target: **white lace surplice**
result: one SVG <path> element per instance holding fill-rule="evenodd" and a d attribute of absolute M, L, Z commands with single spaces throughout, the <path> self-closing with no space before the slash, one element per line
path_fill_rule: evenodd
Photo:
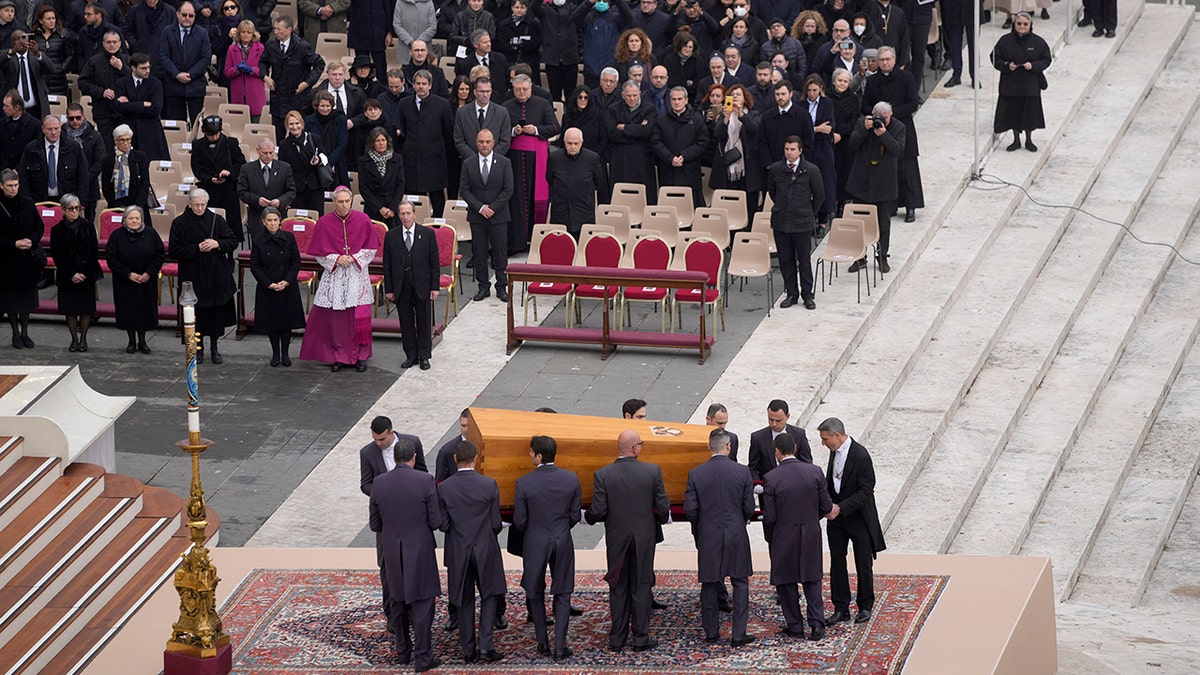
<path fill-rule="evenodd" d="M 372 249 L 361 249 L 352 256 L 357 263 L 342 267 L 337 266 L 338 253 L 315 258 L 325 270 L 313 301 L 315 305 L 335 310 L 342 310 L 362 305 L 370 305 L 374 300 L 368 266 L 375 256 L 376 251 Z"/>

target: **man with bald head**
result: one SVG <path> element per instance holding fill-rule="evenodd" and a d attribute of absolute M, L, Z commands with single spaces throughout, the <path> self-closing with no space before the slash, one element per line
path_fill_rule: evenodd
<path fill-rule="evenodd" d="M 429 52 L 428 43 L 420 38 L 412 41 L 408 48 L 410 58 L 408 62 L 401 65 L 401 69 L 405 76 L 405 80 L 414 83 L 417 71 L 425 70 L 431 74 L 431 90 L 433 94 L 442 98 L 446 98 L 449 89 L 449 85 L 441 68 L 435 63 Z"/>
<path fill-rule="evenodd" d="M 496 277 L 495 285 L 498 298 L 503 302 L 508 302 L 506 269 L 508 256 L 508 225 L 510 221 L 509 201 L 514 191 L 514 179 L 510 161 L 497 151 L 495 136 L 489 128 L 483 128 L 476 133 L 475 142 L 478 153 L 464 159 L 459 188 L 459 197 L 467 203 L 467 218 L 471 228 L 475 277 L 479 288 L 473 299 L 479 302 L 490 296 L 488 266 L 489 255 Z"/>
<path fill-rule="evenodd" d="M 851 27 L 848 21 L 844 19 L 839 19 L 834 22 L 830 32 L 830 40 L 817 48 L 816 55 L 810 71 L 822 74 L 832 71 L 832 66 L 842 54 L 841 47 L 841 42 L 848 39 L 855 44 L 854 62 L 856 63 L 863 55 L 863 47 L 851 33 Z"/>
<path fill-rule="evenodd" d="M 583 224 L 595 222 L 595 207 L 598 197 L 603 200 L 609 193 L 608 173 L 598 153 L 583 147 L 584 141 L 582 130 L 572 127 L 565 131 L 563 137 L 563 149 L 551 149 L 546 168 L 546 179 L 549 184 L 549 215 L 548 222 L 565 225 L 571 234 L 578 237 Z"/>
<path fill-rule="evenodd" d="M 617 438 L 618 458 L 614 463 L 595 472 L 592 503 L 584 515 L 588 524 L 605 523 L 608 571 L 606 578 L 610 585 L 610 611 L 612 622 L 609 635 L 609 648 L 616 652 L 624 651 L 631 629 L 633 651 L 645 651 L 657 647 L 658 641 L 648 634 L 651 605 L 651 590 L 654 584 L 654 561 L 656 525 L 666 524 L 669 513 L 669 500 L 664 487 L 661 469 L 657 465 L 638 461 L 644 443 L 636 431 L 626 429 Z"/>

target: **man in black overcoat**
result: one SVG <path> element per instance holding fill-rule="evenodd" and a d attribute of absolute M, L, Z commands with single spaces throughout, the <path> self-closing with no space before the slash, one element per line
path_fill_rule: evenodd
<path fill-rule="evenodd" d="M 78 103 L 73 103 L 67 106 L 66 125 L 62 128 L 63 138 L 80 146 L 89 169 L 86 194 L 77 194 L 85 205 L 84 216 L 87 220 L 94 222 L 95 208 L 100 194 L 99 179 L 108 145 L 111 141 L 111 136 L 105 137 L 90 123 L 85 119 L 82 106 Z"/>
<path fill-rule="evenodd" d="M 826 618 L 826 623 L 836 623 L 849 620 L 850 593 L 846 557 L 849 542 L 853 544 L 857 579 L 856 600 L 858 611 L 854 618 L 854 623 L 865 623 L 871 619 L 875 597 L 873 583 L 873 559 L 886 547 L 874 497 L 875 474 L 870 456 L 866 448 L 846 435 L 843 422 L 837 418 L 827 418 L 818 427 L 823 445 L 831 451 L 826 474 L 826 488 L 834 505 L 827 524 L 827 531 L 830 553 L 830 588 L 834 613 Z"/>
<path fill-rule="evenodd" d="M 287 113 L 292 110 L 300 111 L 303 116 L 309 111 L 313 88 L 321 77 L 325 62 L 304 39 L 294 33 L 294 19 L 286 14 L 275 19 L 273 23 L 273 37 L 265 41 L 265 47 L 260 62 L 260 71 L 270 96 L 271 117 L 277 133 L 276 141 L 282 140 L 287 133 L 284 121 Z"/>
<path fill-rule="evenodd" d="M 494 623 L 501 597 L 507 592 L 501 552 L 496 536 L 502 528 L 499 506 L 499 493 L 496 481 L 474 471 L 478 450 L 469 442 L 463 442 L 457 447 L 455 457 L 458 469 L 454 475 L 439 484 L 438 493 L 443 522 L 441 528 L 446 533 L 445 542 L 446 556 L 452 557 L 453 564 L 448 567 L 448 599 L 458 610 L 460 643 L 464 660 L 470 663 L 477 661 L 494 662 L 504 659 L 504 654 L 495 651 L 493 637 Z M 475 610 L 475 591 L 477 587 L 481 601 L 478 647 L 476 643 Z"/>
<path fill-rule="evenodd" d="M 7 168 L 20 169 L 20 160 L 25 148 L 40 136 L 40 122 L 26 111 L 21 96 L 12 90 L 4 94 L 3 103 L 4 118 L 0 125 L 0 169 Z"/>
<path fill-rule="evenodd" d="M 752 643 L 756 638 L 746 633 L 749 607 L 748 577 L 754 572 L 746 523 L 754 514 L 753 486 L 748 469 L 729 458 L 730 448 L 729 433 L 719 428 L 709 433 L 710 460 L 688 472 L 684 506 L 697 545 L 698 575 L 701 586 L 701 620 L 706 642 L 715 643 L 720 640 L 719 592 L 724 586 L 724 578 L 729 577 L 733 586 L 731 646 L 737 647 Z"/>
<path fill-rule="evenodd" d="M 808 113 L 806 106 L 798 105 L 799 101 L 794 101 L 794 85 L 789 81 L 784 79 L 774 85 L 774 105 L 761 105 L 762 131 L 759 135 L 759 152 L 763 162 L 768 166 L 783 159 L 784 143 L 789 136 L 800 136 L 802 152 L 811 153 L 814 145 L 814 132 L 811 118 Z"/>
<path fill-rule="evenodd" d="M 575 473 L 555 466 L 556 442 L 549 436 L 534 436 L 531 440 L 531 457 L 538 468 L 516 480 L 513 525 L 524 534 L 523 552 L 524 568 L 521 584 L 527 595 L 526 606 L 533 621 L 539 654 L 550 655 L 545 604 L 545 573 L 548 565 L 552 576 L 551 593 L 554 599 L 555 638 L 553 656 L 556 661 L 568 658 L 573 653 L 567 644 L 571 596 L 574 590 L 575 570 L 575 554 L 571 530 L 581 519 L 581 485 Z"/>
<path fill-rule="evenodd" d="M 81 148 L 76 142 L 62 140 L 62 125 L 57 116 L 49 115 L 42 122 L 42 136 L 27 145 L 22 155 L 18 170 L 22 178 L 20 190 L 36 202 L 51 201 L 57 202 L 63 194 L 75 194 L 85 200 L 91 192 L 88 182 L 90 166 Z M 52 182 L 49 170 L 49 153 L 53 153 L 56 170 Z"/>
<path fill-rule="evenodd" d="M 457 464 L 455 458 L 455 453 L 459 444 L 467 440 L 466 434 L 468 426 L 469 414 L 469 408 L 464 408 L 460 414 L 459 423 L 459 434 L 451 438 L 439 448 L 435 460 L 435 479 L 439 484 L 457 472 Z M 457 631 L 459 626 L 456 607 L 448 601 L 447 606 L 447 621 L 443 627 L 445 631 Z M 443 552 L 443 565 L 448 569 L 452 563 L 449 550 Z"/>
<path fill-rule="evenodd" d="M 664 488 L 661 469 L 658 465 L 637 461 L 643 444 L 635 430 L 625 430 L 618 436 L 618 457 L 615 462 L 594 472 L 593 501 L 584 516 L 589 525 L 604 521 L 608 570 L 605 578 L 610 583 L 610 610 L 612 622 L 609 635 L 609 649 L 618 652 L 623 651 L 631 628 L 634 651 L 643 651 L 658 646 L 658 640 L 649 636 L 649 620 L 651 608 L 651 592 L 655 582 L 654 559 L 657 527 L 667 522 L 669 515 L 669 500 Z"/>
<path fill-rule="evenodd" d="M 208 31 L 204 27 L 196 25 L 196 9 L 194 4 L 188 0 L 179 3 L 176 13 L 177 23 L 168 24 L 159 35 L 156 47 L 156 66 L 161 72 L 164 94 L 163 118 L 190 122 L 200 116 L 206 91 L 208 69 L 212 59 L 212 47 Z"/>
<path fill-rule="evenodd" d="M 806 309 L 812 310 L 816 308 L 814 297 L 814 282 L 811 257 L 811 247 L 816 218 L 826 198 L 822 176 L 818 167 L 802 158 L 801 139 L 797 136 L 790 136 L 785 141 L 782 160 L 769 165 L 767 175 L 768 194 L 772 197 L 771 227 L 779 258 L 780 271 L 785 285 L 785 297 L 780 306 L 787 309 L 802 300 Z"/>
<path fill-rule="evenodd" d="M 893 117 L 902 123 L 907 132 L 903 146 L 903 152 L 897 165 L 897 202 L 894 207 L 905 206 L 905 222 L 913 222 L 915 218 L 915 209 L 924 207 L 923 190 L 919 166 L 919 148 L 914 116 L 920 106 L 921 101 L 913 75 L 897 67 L 896 52 L 883 46 L 878 53 L 879 72 L 868 79 L 865 85 L 861 109 L 864 115 L 869 115 L 877 102 L 885 101 L 891 105 Z"/>
<path fill-rule="evenodd" d="M 852 155 L 850 171 L 846 183 L 846 191 L 853 201 L 875 205 L 880 236 L 878 247 L 878 262 L 880 273 L 890 273 L 888 258 L 890 243 L 890 222 L 898 194 L 897 175 L 907 136 L 907 127 L 892 115 L 891 104 L 881 100 L 853 129 L 849 142 L 849 149 Z M 849 272 L 856 272 L 866 265 L 866 257 L 847 267 Z M 876 116 L 883 122 L 883 126 L 875 125 Z"/>
<path fill-rule="evenodd" d="M 432 628 L 434 601 L 441 593 L 435 550 L 436 544 L 432 531 L 439 528 L 443 522 L 434 481 L 427 473 L 413 469 L 416 457 L 421 457 L 412 443 L 402 439 L 394 445 L 393 460 L 396 469 L 378 477 L 378 488 L 370 493 L 370 530 L 377 532 L 377 547 L 383 559 L 383 569 L 389 569 L 387 588 L 397 615 L 396 646 L 400 664 L 406 664 L 413 660 L 417 673 L 438 667 L 441 661 L 432 654 Z"/>
<path fill-rule="evenodd" d="M 188 207 L 171 223 L 168 254 L 178 261 L 178 281 L 180 294 L 184 282 L 191 281 L 198 300 L 196 306 L 196 325 L 198 334 L 209 339 L 210 347 L 208 354 L 212 363 L 219 364 L 224 362 L 218 348 L 218 341 L 228 326 L 235 325 L 234 298 L 237 289 L 234 281 L 232 256 L 239 243 L 223 217 L 208 209 L 209 194 L 201 188 L 194 188 L 188 195 Z M 198 362 L 204 357 L 197 355 Z"/>
<path fill-rule="evenodd" d="M 763 495 L 764 523 L 770 525 L 768 539 L 771 561 L 770 583 L 776 586 L 786 625 L 779 633 L 787 636 L 804 637 L 805 619 L 800 613 L 797 583 L 803 586 L 807 611 L 807 622 L 811 629 L 809 639 L 816 641 L 823 638 L 825 621 L 821 588 L 823 565 L 820 520 L 833 510 L 822 471 L 812 463 L 799 461 L 795 456 L 796 445 L 791 435 L 783 434 L 773 440 L 778 466 L 766 475 Z"/>
<path fill-rule="evenodd" d="M 444 97 L 433 95 L 431 70 L 419 70 L 413 77 L 414 96 L 403 97 L 398 105 L 400 119 L 395 123 L 403 132 L 402 152 L 407 183 L 406 189 L 409 194 L 425 194 L 430 197 L 433 214 L 443 213 L 447 183 L 447 140 L 452 138 L 454 127 L 453 116 L 448 102 Z"/>
<path fill-rule="evenodd" d="M 650 140 L 655 123 L 655 110 L 653 105 L 641 99 L 639 85 L 635 82 L 630 81 L 621 86 L 621 99 L 605 109 L 605 126 L 608 136 L 610 155 L 610 175 L 612 182 L 640 183 L 646 186 L 647 203 L 652 204 L 656 203 L 657 183 Z"/>
<path fill-rule="evenodd" d="M 81 94 L 90 96 L 92 101 L 92 120 L 107 144 L 111 138 L 111 133 L 116 124 L 115 119 L 116 115 L 114 107 L 116 82 L 122 77 L 130 74 L 129 55 L 123 51 L 120 33 L 111 31 L 103 36 L 102 47 L 98 53 L 86 59 L 81 58 L 82 65 L 79 77 L 78 84 Z"/>
<path fill-rule="evenodd" d="M 702 184 L 701 159 L 709 148 L 708 127 L 702 115 L 689 105 L 687 88 L 678 85 L 669 91 L 669 109 L 655 119 L 650 143 L 657 163 L 659 185 L 691 187 L 695 207 L 705 205 Z"/>
<path fill-rule="evenodd" d="M 563 149 L 552 149 L 547 162 L 546 175 L 550 192 L 548 223 L 564 224 L 572 235 L 578 237 L 584 224 L 594 223 L 597 198 L 604 201 L 610 193 L 610 184 L 604 163 L 596 152 L 583 147 L 584 141 L 582 131 L 573 127 L 563 132 Z"/>
<path fill-rule="evenodd" d="M 384 288 L 387 299 L 396 303 L 406 360 L 400 365 L 404 370 L 418 364 L 422 370 L 430 369 L 432 326 L 430 309 L 440 290 L 440 262 L 438 244 L 434 230 L 416 223 L 413 203 L 402 199 L 396 209 L 396 216 L 399 226 L 390 230 L 384 239 L 383 254 Z"/>
<path fill-rule="evenodd" d="M 160 80 L 151 76 L 151 65 L 149 57 L 143 54 L 134 54 L 130 59 L 131 73 L 119 79 L 114 86 L 115 100 L 114 108 L 117 115 L 117 122 L 129 125 L 133 132 L 134 147 L 147 155 L 150 161 L 169 160 L 170 154 L 161 120 L 164 99 L 163 86 Z"/>

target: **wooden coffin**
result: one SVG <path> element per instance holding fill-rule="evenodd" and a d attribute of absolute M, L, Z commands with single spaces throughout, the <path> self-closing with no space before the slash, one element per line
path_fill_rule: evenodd
<path fill-rule="evenodd" d="M 498 481 L 501 509 L 513 507 L 516 479 L 534 469 L 529 443 L 533 435 L 549 435 L 557 440 L 556 466 L 576 472 L 581 483 L 583 507 L 589 506 L 592 496 L 594 471 L 613 462 L 617 456 L 617 437 L 623 430 L 632 429 L 639 433 L 644 444 L 639 459 L 661 466 L 666 491 L 673 505 L 683 504 L 688 470 L 709 459 L 708 438 L 714 427 L 666 422 L 481 408 L 471 407 L 466 437 L 479 448 L 478 471 Z"/>

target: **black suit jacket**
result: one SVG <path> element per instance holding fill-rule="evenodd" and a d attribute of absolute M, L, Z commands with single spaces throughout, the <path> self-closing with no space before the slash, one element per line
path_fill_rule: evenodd
<path fill-rule="evenodd" d="M 487 55 L 488 67 L 493 88 L 492 101 L 501 101 L 505 92 L 509 91 L 509 63 L 503 54 L 494 50 Z M 455 61 L 455 76 L 469 76 L 470 71 L 476 66 L 481 65 L 476 55 L 473 52 L 467 56 Z"/>
<path fill-rule="evenodd" d="M 281 213 L 285 213 L 296 196 L 296 188 L 293 177 L 291 166 L 282 160 L 276 159 L 271 165 L 271 179 L 267 185 L 263 180 L 261 161 L 251 161 L 243 164 L 238 174 L 237 183 L 238 198 L 247 205 L 247 221 L 251 227 L 261 226 L 261 216 L 262 208 L 258 202 L 259 198 L 279 199 Z"/>
<path fill-rule="evenodd" d="M 349 119 L 363 112 L 367 99 L 367 95 L 361 87 L 350 83 L 348 78 L 343 85 L 344 94 L 346 101 L 346 108 L 343 112 L 346 116 Z M 314 95 L 322 91 L 333 93 L 329 88 L 328 78 L 318 83 L 313 92 Z"/>
<path fill-rule="evenodd" d="M 447 100 L 439 96 L 431 95 L 422 101 L 418 112 L 415 96 L 405 97 L 398 105 L 400 119 L 396 123 L 403 133 L 402 152 L 404 163 L 406 181 L 412 193 L 423 193 L 444 189 L 447 185 L 447 152 L 454 135 L 454 118 Z"/>
<path fill-rule="evenodd" d="M 25 56 L 29 67 L 30 85 L 33 91 L 36 107 L 26 107 L 27 111 L 39 120 L 49 113 L 48 94 L 46 79 L 55 69 L 55 65 L 50 61 L 48 56 L 44 55 L 40 58 L 35 58 L 31 52 L 26 52 Z M 5 51 L 0 56 L 0 70 L 3 74 L 5 91 L 12 90 L 20 91 L 20 64 L 18 56 Z"/>
<path fill-rule="evenodd" d="M 481 128 L 478 121 L 478 115 L 475 104 L 472 102 L 460 107 L 455 113 L 453 137 L 455 146 L 464 164 L 477 153 L 476 138 Z M 492 100 L 485 113 L 484 127 L 493 132 L 495 143 L 494 152 L 499 155 L 506 155 L 511 143 L 512 122 L 507 110 L 501 105 Z"/>
<path fill-rule="evenodd" d="M 360 449 L 360 488 L 363 493 L 370 496 L 373 488 L 374 480 L 387 472 L 379 447 L 373 441 Z M 416 449 L 415 470 L 427 473 L 422 444 L 417 436 L 406 434 L 396 433 L 397 438 L 411 441 Z"/>
<path fill-rule="evenodd" d="M 410 252 L 404 244 L 404 228 L 398 225 L 389 231 L 385 237 L 383 247 L 383 272 L 385 293 L 398 295 L 406 288 L 412 288 L 416 302 L 427 302 L 431 291 L 440 288 L 440 277 L 439 252 L 435 233 L 429 228 L 419 224 L 414 224 L 413 247 Z"/>
<path fill-rule="evenodd" d="M 14 119 L 7 116 L 0 117 L 0 169 L 7 168 L 19 169 L 21 157 L 27 145 L 40 137 L 41 122 L 25 111 L 19 118 Z"/>
<path fill-rule="evenodd" d="M 115 99 L 113 103 L 118 123 L 128 124 L 134 132 L 133 139 L 134 147 L 146 153 L 150 160 L 166 160 L 170 158 L 169 149 L 161 122 L 164 96 L 163 84 L 153 76 L 143 79 L 140 86 L 135 87 L 133 75 L 126 75 L 118 80 L 114 86 Z M 125 97 L 128 101 L 120 102 L 120 97 Z"/>
<path fill-rule="evenodd" d="M 60 137 L 56 154 L 56 170 L 58 195 L 75 194 L 83 200 L 87 199 L 91 192 L 88 182 L 89 174 L 89 165 L 81 147 L 73 141 Z M 21 158 L 19 172 L 22 178 L 20 185 L 21 192 L 33 198 L 35 202 L 50 200 L 48 193 L 49 172 L 45 140 L 40 138 L 28 144 Z"/>
<path fill-rule="evenodd" d="M 841 479 L 841 490 L 834 490 L 834 461 L 835 453 L 831 452 L 826 473 L 826 488 L 833 502 L 839 506 L 840 514 L 835 520 L 840 522 L 842 526 L 851 529 L 858 527 L 864 528 L 870 535 L 873 555 L 886 549 L 886 547 L 873 493 L 876 480 L 872 461 L 866 448 L 852 438 Z"/>
<path fill-rule="evenodd" d="M 455 456 L 456 447 L 464 440 L 461 435 L 456 435 L 440 447 L 435 462 L 435 479 L 439 482 L 443 481 L 456 473 L 457 467 Z"/>
<path fill-rule="evenodd" d="M 481 599 L 505 594 L 506 584 L 501 553 L 496 536 L 502 528 L 499 506 L 498 486 L 495 480 L 471 470 L 460 470 L 438 485 L 438 494 L 442 517 L 441 529 L 445 534 L 445 555 L 448 571 L 447 597 L 452 605 L 461 606 L 464 599 L 464 591 L 470 581 L 468 569 L 473 562 Z"/>
<path fill-rule="evenodd" d="M 754 480 L 761 480 L 769 471 L 777 466 L 773 444 L 773 434 L 768 426 L 752 433 L 751 438 L 748 465 Z M 787 423 L 785 431 L 795 439 L 797 447 L 796 457 L 803 462 L 812 463 L 812 452 L 806 436 L 805 430 Z"/>
<path fill-rule="evenodd" d="M 608 574 L 606 578 L 611 582 L 621 574 L 628 548 L 633 545 L 635 553 L 634 568 L 630 574 L 641 582 L 654 585 L 654 553 L 659 526 L 668 522 L 670 502 L 664 488 L 661 469 L 657 465 L 639 461 L 632 457 L 620 457 L 612 464 L 597 470 L 593 475 L 594 486 L 592 502 L 585 515 L 588 524 L 604 522 L 607 552 Z"/>
<path fill-rule="evenodd" d="M 468 203 L 468 223 L 497 224 L 510 222 L 509 202 L 514 190 L 514 180 L 510 161 L 496 150 L 491 154 L 492 162 L 487 182 L 483 181 L 478 155 L 473 155 L 463 161 L 459 190 L 459 197 Z M 479 212 L 483 205 L 488 205 L 495 212 L 489 220 Z"/>
<path fill-rule="evenodd" d="M 708 461 L 690 470 L 688 474 L 684 505 L 686 515 L 692 526 L 698 552 L 698 577 L 700 582 L 719 582 L 727 576 L 734 578 L 749 577 L 753 571 L 749 538 L 745 524 L 755 513 L 753 485 L 748 469 L 724 455 L 713 455 Z"/>
<path fill-rule="evenodd" d="M 280 41 L 275 36 L 266 41 L 264 51 L 260 59 L 260 71 L 262 75 L 273 79 L 276 88 L 270 92 L 271 117 L 282 119 L 289 110 L 299 110 L 303 114 L 309 112 L 314 89 L 325 66 L 325 60 L 313 50 L 311 45 L 300 37 L 299 31 L 294 31 L 290 40 L 287 53 L 282 53 Z M 296 90 L 302 82 L 309 85 L 297 95 Z"/>
<path fill-rule="evenodd" d="M 369 500 L 370 528 L 377 533 L 377 546 L 387 573 L 389 596 L 395 601 L 408 603 L 441 595 L 433 531 L 441 526 L 442 520 L 433 478 L 402 464 L 378 478 L 379 489 L 372 493 Z"/>
<path fill-rule="evenodd" d="M 575 473 L 550 464 L 544 464 L 516 480 L 513 525 L 524 534 L 523 554 L 524 568 L 521 584 L 528 594 L 535 593 L 547 566 L 551 566 L 552 585 L 550 590 L 552 594 L 572 593 L 574 589 L 574 545 L 570 530 L 581 520 L 581 485 Z"/>
<path fill-rule="evenodd" d="M 102 192 L 109 207 L 136 205 L 145 207 L 151 188 L 149 172 L 149 161 L 145 153 L 135 149 L 129 151 L 129 173 L 128 196 L 123 200 L 118 200 L 115 196 L 115 182 L 113 177 L 116 161 L 115 152 L 110 152 L 105 156 L 100 175 Z"/>
<path fill-rule="evenodd" d="M 192 25 L 186 37 L 181 43 L 180 36 L 180 24 L 172 23 L 161 31 L 157 46 L 154 65 L 162 79 L 165 95 L 175 97 L 204 97 L 207 81 L 206 74 L 212 55 L 212 47 L 208 31 L 203 26 Z M 185 84 L 175 79 L 177 75 L 185 72 L 190 75 L 191 80 Z"/>

